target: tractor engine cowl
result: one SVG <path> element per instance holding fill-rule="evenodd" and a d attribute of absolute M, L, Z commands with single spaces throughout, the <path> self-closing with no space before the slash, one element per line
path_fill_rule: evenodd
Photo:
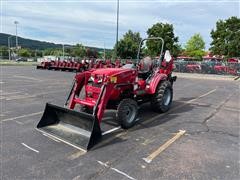
<path fill-rule="evenodd" d="M 129 83 L 133 83 L 135 80 L 136 74 L 136 70 L 134 69 L 115 68 L 106 68 L 104 69 L 98 69 L 91 72 L 91 80 L 95 83 L 100 83 L 104 82 L 109 83 L 125 83 L 123 84 Z"/>

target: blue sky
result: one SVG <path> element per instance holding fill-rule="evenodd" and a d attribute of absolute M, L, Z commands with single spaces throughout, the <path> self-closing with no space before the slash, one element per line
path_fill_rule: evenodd
<path fill-rule="evenodd" d="M 1 32 L 15 34 L 15 27 L 13 23 L 15 20 L 19 21 L 18 30 L 18 34 L 23 37 L 58 43 L 71 44 L 82 43 L 85 45 L 103 47 L 105 43 L 106 48 L 112 48 L 115 42 L 116 30 L 116 0 L 27 0 L 0 0 L 2 5 L 1 9 L 2 21 Z M 232 16 L 240 16 L 240 0 L 203 0 L 199 1 L 191 0 L 176 0 L 172 1 L 162 0 L 120 0 L 119 39 L 129 29 L 140 32 L 142 37 L 146 37 L 146 30 L 155 23 L 160 22 L 170 23 L 174 25 L 175 33 L 179 38 L 179 43 L 184 45 L 189 38 L 195 33 L 200 33 L 203 37 L 206 43 L 206 48 L 208 48 L 211 41 L 210 35 L 210 31 L 215 28 L 215 24 L 218 19 L 226 19 Z"/>

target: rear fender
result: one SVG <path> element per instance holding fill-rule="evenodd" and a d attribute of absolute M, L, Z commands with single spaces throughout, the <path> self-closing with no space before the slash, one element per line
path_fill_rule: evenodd
<path fill-rule="evenodd" d="M 162 74 L 156 73 L 152 78 L 150 81 L 149 88 L 147 84 L 146 90 L 148 94 L 154 94 L 158 85 L 160 82 L 160 81 L 167 80 L 167 76 L 166 74 Z"/>

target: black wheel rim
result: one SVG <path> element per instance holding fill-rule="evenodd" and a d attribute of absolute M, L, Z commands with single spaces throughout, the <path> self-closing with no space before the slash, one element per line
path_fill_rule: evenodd
<path fill-rule="evenodd" d="M 125 106 L 124 111 L 124 115 L 125 113 L 126 120 L 128 123 L 132 123 L 135 119 L 137 111 L 136 113 L 136 108 L 134 105 L 130 104 L 127 104 L 129 105 Z"/>
<path fill-rule="evenodd" d="M 171 91 L 168 87 L 167 89 L 165 89 L 163 97 L 163 103 L 166 107 L 167 106 L 170 104 L 171 100 Z"/>

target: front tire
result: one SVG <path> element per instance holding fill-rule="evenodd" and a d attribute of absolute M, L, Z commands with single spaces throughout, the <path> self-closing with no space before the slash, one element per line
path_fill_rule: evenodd
<path fill-rule="evenodd" d="M 127 99 L 123 99 L 118 106 L 117 111 L 116 117 L 119 123 L 123 129 L 127 129 L 132 127 L 135 123 L 137 118 L 138 112 L 138 106 L 137 102 L 129 98 Z"/>
<path fill-rule="evenodd" d="M 170 109 L 172 102 L 173 95 L 173 91 L 171 83 L 168 81 L 164 81 L 160 82 L 156 89 L 156 91 L 154 95 L 152 96 L 151 103 L 152 109 L 157 112 L 166 112 Z"/>

